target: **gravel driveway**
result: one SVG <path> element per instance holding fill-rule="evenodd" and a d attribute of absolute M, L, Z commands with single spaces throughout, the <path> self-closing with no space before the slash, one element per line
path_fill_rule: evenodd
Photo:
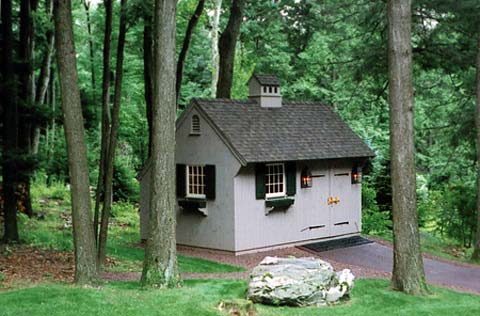
<path fill-rule="evenodd" d="M 472 265 L 452 262 L 445 260 L 424 257 L 424 265 L 427 281 L 433 284 L 445 286 L 464 291 L 480 294 L 480 267 Z M 332 250 L 319 253 L 319 257 L 327 261 L 331 260 L 345 264 L 368 268 L 387 273 L 392 271 L 393 263 L 393 253 L 392 248 L 375 242 L 369 244 L 340 249 Z"/>

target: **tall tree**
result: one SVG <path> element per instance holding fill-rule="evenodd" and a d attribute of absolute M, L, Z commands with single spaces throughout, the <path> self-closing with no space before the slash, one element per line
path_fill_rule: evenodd
<path fill-rule="evenodd" d="M 83 4 L 85 11 L 86 16 L 87 28 L 89 48 L 90 66 L 91 77 L 92 95 L 93 103 L 96 107 L 96 77 L 94 57 L 94 48 L 92 32 L 92 27 L 90 11 L 91 6 L 91 2 L 88 0 L 83 0 Z"/>
<path fill-rule="evenodd" d="M 125 45 L 127 12 L 127 0 L 121 0 L 120 20 L 119 27 L 119 33 L 117 47 L 116 70 L 114 93 L 114 98 L 112 111 L 111 126 L 109 133 L 109 140 L 106 163 L 105 182 L 105 197 L 103 200 L 102 216 L 101 220 L 100 231 L 98 246 L 98 257 L 99 265 L 102 266 L 105 264 L 106 254 L 106 249 L 109 219 L 112 201 L 113 180 L 115 154 L 119 125 L 119 118 L 122 94 L 123 71 L 124 49 Z"/>
<path fill-rule="evenodd" d="M 393 205 L 394 263 L 392 278 L 392 285 L 394 289 L 410 294 L 421 294 L 427 291 L 420 244 L 418 221 L 418 215 L 416 205 L 416 183 L 414 131 L 414 104 L 412 74 L 411 19 L 411 0 L 400 1 L 388 0 L 388 28 L 389 32 L 388 43 L 390 130 L 391 169 L 392 181 Z"/>
<path fill-rule="evenodd" d="M 205 3 L 205 0 L 199 0 L 196 8 L 194 13 L 190 19 L 188 23 L 183 43 L 182 48 L 179 55 L 177 64 L 176 85 L 176 96 L 177 104 L 180 94 L 181 87 L 183 75 L 183 68 L 184 64 L 190 44 L 192 35 L 194 30 L 203 11 Z"/>
<path fill-rule="evenodd" d="M 46 35 L 46 50 L 42 60 L 40 69 L 40 73 L 36 87 L 35 100 L 35 104 L 40 105 L 45 104 L 46 100 L 47 91 L 50 83 L 51 77 L 51 62 L 53 57 L 54 49 L 54 32 L 53 28 L 48 28 Z M 38 123 L 33 126 L 32 145 L 32 154 L 34 155 L 38 154 L 39 147 L 41 126 Z M 49 20 L 49 21 L 53 21 L 53 4 L 52 0 L 46 0 L 45 5 L 45 12 Z"/>
<path fill-rule="evenodd" d="M 472 255 L 472 260 L 476 261 L 480 261 L 480 31 L 478 35 L 477 47 L 476 70 L 476 111 L 475 115 L 476 131 L 477 157 L 477 227 L 476 242 L 474 246 L 474 251 Z"/>
<path fill-rule="evenodd" d="M 13 63 L 13 42 L 12 19 L 12 0 L 3 0 L 1 6 L 1 19 L 2 23 L 1 34 L 1 58 L 0 63 L 1 95 L 3 112 L 2 115 L 2 155 L 2 184 L 4 204 L 4 232 L 3 241 L 7 243 L 18 242 L 19 240 L 17 221 L 17 200 L 15 192 L 16 185 L 15 158 L 17 143 L 17 122 L 18 122 L 16 98 L 17 91 Z"/>
<path fill-rule="evenodd" d="M 217 98 L 231 98 L 231 89 L 233 81 L 234 60 L 237 40 L 240 30 L 246 0 L 232 0 L 229 19 L 226 27 L 219 39 L 219 78 L 217 84 Z"/>
<path fill-rule="evenodd" d="M 22 204 L 24 205 L 26 214 L 32 217 L 33 213 L 30 192 L 30 178 L 33 171 L 32 146 L 32 131 L 34 130 L 33 121 L 34 114 L 35 86 L 33 66 L 34 51 L 35 47 L 34 42 L 34 25 L 32 12 L 35 12 L 39 1 L 35 0 L 20 1 L 20 28 L 19 26 L 20 40 L 18 54 L 20 62 L 19 73 L 19 89 L 18 94 L 19 98 L 18 102 L 19 120 L 18 134 L 19 160 L 17 167 L 18 184 L 17 188 L 22 191 Z"/>
<path fill-rule="evenodd" d="M 84 130 L 79 88 L 73 32 L 70 0 L 54 0 L 55 37 L 57 61 L 61 91 L 62 106 L 64 121 L 64 130 L 67 144 L 68 164 L 70 177 L 74 244 L 75 250 L 75 282 L 79 284 L 90 284 L 97 281 L 97 264 L 95 252 L 95 244 L 93 228 L 91 221 L 91 212 L 86 144 L 84 138 Z"/>
<path fill-rule="evenodd" d="M 177 264 L 175 228 L 176 224 L 175 211 L 176 207 L 175 186 L 175 127 L 176 107 L 175 84 L 175 46 L 176 0 L 156 0 L 154 14 L 154 42 L 153 105 L 152 163 L 149 226 L 149 234 L 146 245 L 144 263 L 141 281 L 144 286 L 167 287 L 177 286 L 180 280 Z"/>
<path fill-rule="evenodd" d="M 144 95 L 146 107 L 146 112 L 148 128 L 148 158 L 151 154 L 152 138 L 152 104 L 153 102 L 152 97 L 153 81 L 152 83 L 153 50 L 152 26 L 153 22 L 153 17 L 150 10 L 144 10 L 144 22 L 143 45 L 143 54 L 144 76 Z"/>
<path fill-rule="evenodd" d="M 220 18 L 222 6 L 222 0 L 215 0 L 214 2 L 213 15 L 211 21 L 211 35 L 212 41 L 211 45 L 212 55 L 211 64 L 212 71 L 211 92 L 211 96 L 214 97 L 216 96 L 217 87 L 219 72 L 219 50 L 218 52 L 219 30 Z"/>
<path fill-rule="evenodd" d="M 111 44 L 112 30 L 112 23 L 113 7 L 112 0 L 104 0 L 105 12 L 105 29 L 103 45 L 103 62 L 102 95 L 101 143 L 99 167 L 99 172 L 95 197 L 94 218 L 94 225 L 95 238 L 98 242 L 98 233 L 99 215 L 100 203 L 104 197 L 105 179 L 105 174 L 106 158 L 108 155 L 109 133 L 110 125 L 110 75 Z"/>

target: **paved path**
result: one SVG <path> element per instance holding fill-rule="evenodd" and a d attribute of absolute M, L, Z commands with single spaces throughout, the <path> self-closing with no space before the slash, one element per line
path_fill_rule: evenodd
<path fill-rule="evenodd" d="M 457 289 L 480 294 L 480 267 L 464 264 L 430 259 L 424 257 L 424 265 L 427 281 L 434 284 L 446 286 Z M 319 253 L 320 257 L 325 260 L 332 260 L 349 265 L 353 265 L 378 270 L 384 272 L 391 272 L 393 265 L 393 253 L 392 248 L 374 242 L 369 244 L 340 249 L 327 251 Z"/>

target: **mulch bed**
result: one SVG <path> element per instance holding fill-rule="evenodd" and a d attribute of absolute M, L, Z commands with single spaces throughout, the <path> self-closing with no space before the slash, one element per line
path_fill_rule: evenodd
<path fill-rule="evenodd" d="M 3 286 L 8 287 L 13 286 L 18 283 L 31 283 L 35 284 L 40 282 L 53 281 L 67 282 L 73 280 L 74 270 L 74 259 L 72 253 L 61 252 L 50 250 L 43 250 L 28 246 L 13 246 L 5 247 L 0 253 L 0 272 L 4 275 Z"/>

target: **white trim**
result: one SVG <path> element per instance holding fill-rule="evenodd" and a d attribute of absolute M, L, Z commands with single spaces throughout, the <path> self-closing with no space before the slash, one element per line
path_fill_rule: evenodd
<path fill-rule="evenodd" d="M 203 190 L 205 193 L 205 165 L 186 165 L 185 171 L 186 185 L 186 197 L 189 198 L 205 199 L 206 197 L 206 193 L 202 194 L 190 193 L 189 178 L 189 168 L 192 167 L 202 167 L 203 173 Z"/>
<path fill-rule="evenodd" d="M 283 163 L 268 163 L 270 164 L 266 164 L 266 174 L 265 172 L 266 177 L 265 184 L 265 190 L 266 194 L 265 195 L 266 199 L 277 198 L 286 196 L 286 179 L 285 164 Z M 268 180 L 267 182 L 268 177 L 266 176 L 270 173 L 268 173 L 268 168 L 274 166 L 278 166 L 281 165 L 283 171 L 282 184 L 283 192 L 267 193 Z"/>

